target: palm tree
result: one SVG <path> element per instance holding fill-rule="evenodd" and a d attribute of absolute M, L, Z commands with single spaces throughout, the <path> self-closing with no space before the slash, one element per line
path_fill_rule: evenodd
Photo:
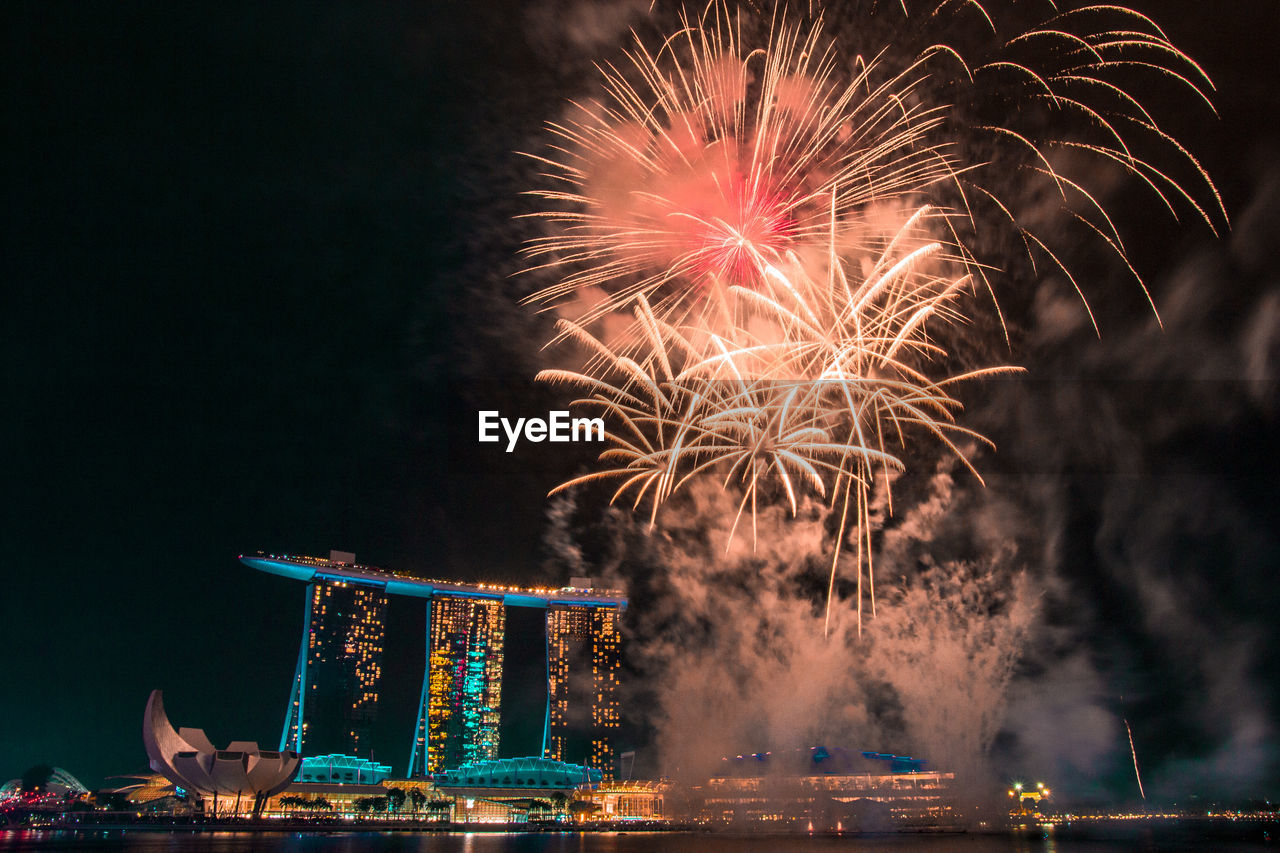
<path fill-rule="evenodd" d="M 408 795 L 413 805 L 415 814 L 420 812 L 427 799 L 425 794 L 419 788 L 415 787 L 410 790 Z"/>
<path fill-rule="evenodd" d="M 555 813 L 557 820 L 566 812 L 569 801 L 568 795 L 561 791 L 557 791 L 552 794 L 551 798 Z"/>
<path fill-rule="evenodd" d="M 550 817 L 554 817 L 553 807 L 551 801 L 540 799 L 532 799 L 530 803 L 528 815 L 531 820 L 546 820 Z"/>
<path fill-rule="evenodd" d="M 573 814 L 576 821 L 582 822 L 592 818 L 599 811 L 600 807 L 591 801 L 575 799 L 570 806 L 570 810 Z"/>
<path fill-rule="evenodd" d="M 441 799 L 437 800 L 433 800 L 428 803 L 428 812 L 437 821 L 442 822 L 446 820 L 449 814 L 452 804 L 452 800 Z"/>

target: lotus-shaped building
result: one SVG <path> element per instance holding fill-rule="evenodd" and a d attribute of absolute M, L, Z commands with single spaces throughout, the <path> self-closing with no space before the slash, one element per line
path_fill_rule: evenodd
<path fill-rule="evenodd" d="M 190 793 L 217 798 L 251 796 L 259 802 L 285 789 L 297 773 L 300 757 L 298 753 L 260 750 L 256 742 L 234 741 L 221 750 L 215 748 L 202 729 L 184 728 L 174 729 L 166 715 L 161 690 L 153 690 L 146 706 L 143 724 L 143 738 L 151 769 Z"/>

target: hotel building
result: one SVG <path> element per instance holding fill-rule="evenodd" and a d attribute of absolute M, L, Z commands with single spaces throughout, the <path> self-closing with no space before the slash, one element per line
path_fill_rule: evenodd
<path fill-rule="evenodd" d="M 498 758 L 505 619 L 505 609 L 500 600 L 440 595 L 433 600 L 430 609 L 430 639 L 427 679 L 428 737 L 426 742 L 427 772 L 433 774 L 468 763 Z"/>
<path fill-rule="evenodd" d="M 548 654 L 548 708 L 544 757 L 560 761 L 577 761 L 602 770 L 606 781 L 614 779 L 617 759 L 617 737 L 621 719 L 621 705 L 618 691 L 621 660 L 621 639 L 618 609 L 558 604 L 548 607 L 546 622 Z"/>
<path fill-rule="evenodd" d="M 307 585 L 304 629 L 280 749 L 311 755 L 338 753 L 356 756 L 368 755 L 371 734 L 377 715 L 387 596 L 379 589 L 345 580 L 318 580 Z"/>
<path fill-rule="evenodd" d="M 586 764 L 601 771 L 606 780 L 614 778 L 621 713 L 619 686 L 621 651 L 619 616 L 628 603 L 620 591 L 594 588 L 589 579 L 574 579 L 568 588 L 534 589 L 430 580 L 356 564 L 353 555 L 334 551 L 327 560 L 313 557 L 240 556 L 248 567 L 307 583 L 304 631 L 280 748 L 310 756 L 337 753 L 366 757 L 377 704 L 386 606 L 390 595 L 426 599 L 427 623 L 422 686 L 407 776 L 413 778 L 441 773 L 446 769 L 498 758 L 507 606 L 546 609 L 547 697 L 542 757 Z"/>

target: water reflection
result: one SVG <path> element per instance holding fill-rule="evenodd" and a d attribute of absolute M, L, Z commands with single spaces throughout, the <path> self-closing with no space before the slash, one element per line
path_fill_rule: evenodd
<path fill-rule="evenodd" d="M 1023 831 L 1005 834 L 806 836 L 755 836 L 720 834 L 632 832 L 612 833 L 408 833 L 384 832 L 286 833 L 123 831 L 88 833 L 0 830 L 0 851 L 87 851 L 91 853 L 358 853 L 581 853 L 873 853 L 1118 853 L 1123 850 L 1165 851 L 1207 849 L 1242 851 L 1274 850 L 1260 837 L 1225 839 L 1184 832 L 1132 831 L 1122 837 L 1111 833 L 1092 835 L 1071 831 L 1065 836 L 1061 827 L 1026 827 Z"/>

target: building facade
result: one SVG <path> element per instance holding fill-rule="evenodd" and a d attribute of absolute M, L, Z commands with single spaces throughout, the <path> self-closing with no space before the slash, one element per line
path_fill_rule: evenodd
<path fill-rule="evenodd" d="M 468 763 L 497 759 L 498 753 L 505 629 L 505 610 L 501 599 L 438 595 L 431 603 L 426 688 L 426 772 L 433 774 Z"/>
<path fill-rule="evenodd" d="M 299 654 L 289 708 L 280 748 L 311 755 L 329 754 L 368 755 L 377 712 L 385 634 L 386 594 L 377 588 L 342 580 L 314 582 L 308 585 L 305 631 Z"/>
<path fill-rule="evenodd" d="M 544 757 L 560 761 L 579 761 L 602 772 L 606 781 L 616 777 L 617 741 L 621 724 L 621 702 L 619 694 L 621 657 L 621 638 L 618 608 L 553 604 L 548 607 L 546 621 L 548 672 L 548 705 Z"/>
<path fill-rule="evenodd" d="M 258 554 L 239 558 L 251 568 L 307 584 L 302 640 L 280 747 L 310 756 L 331 755 L 370 757 L 370 735 L 378 705 L 388 597 L 425 599 L 427 623 L 422 684 L 407 776 L 415 779 L 467 764 L 498 758 L 507 606 L 545 610 L 548 697 L 541 752 L 545 758 L 582 763 L 602 771 L 606 780 L 615 778 L 621 713 L 619 691 L 621 648 L 619 618 L 628 601 L 620 590 L 597 588 L 591 578 L 572 578 L 568 587 L 520 588 L 497 584 L 433 580 L 356 563 L 353 553 L 331 552 L 329 558 Z"/>

